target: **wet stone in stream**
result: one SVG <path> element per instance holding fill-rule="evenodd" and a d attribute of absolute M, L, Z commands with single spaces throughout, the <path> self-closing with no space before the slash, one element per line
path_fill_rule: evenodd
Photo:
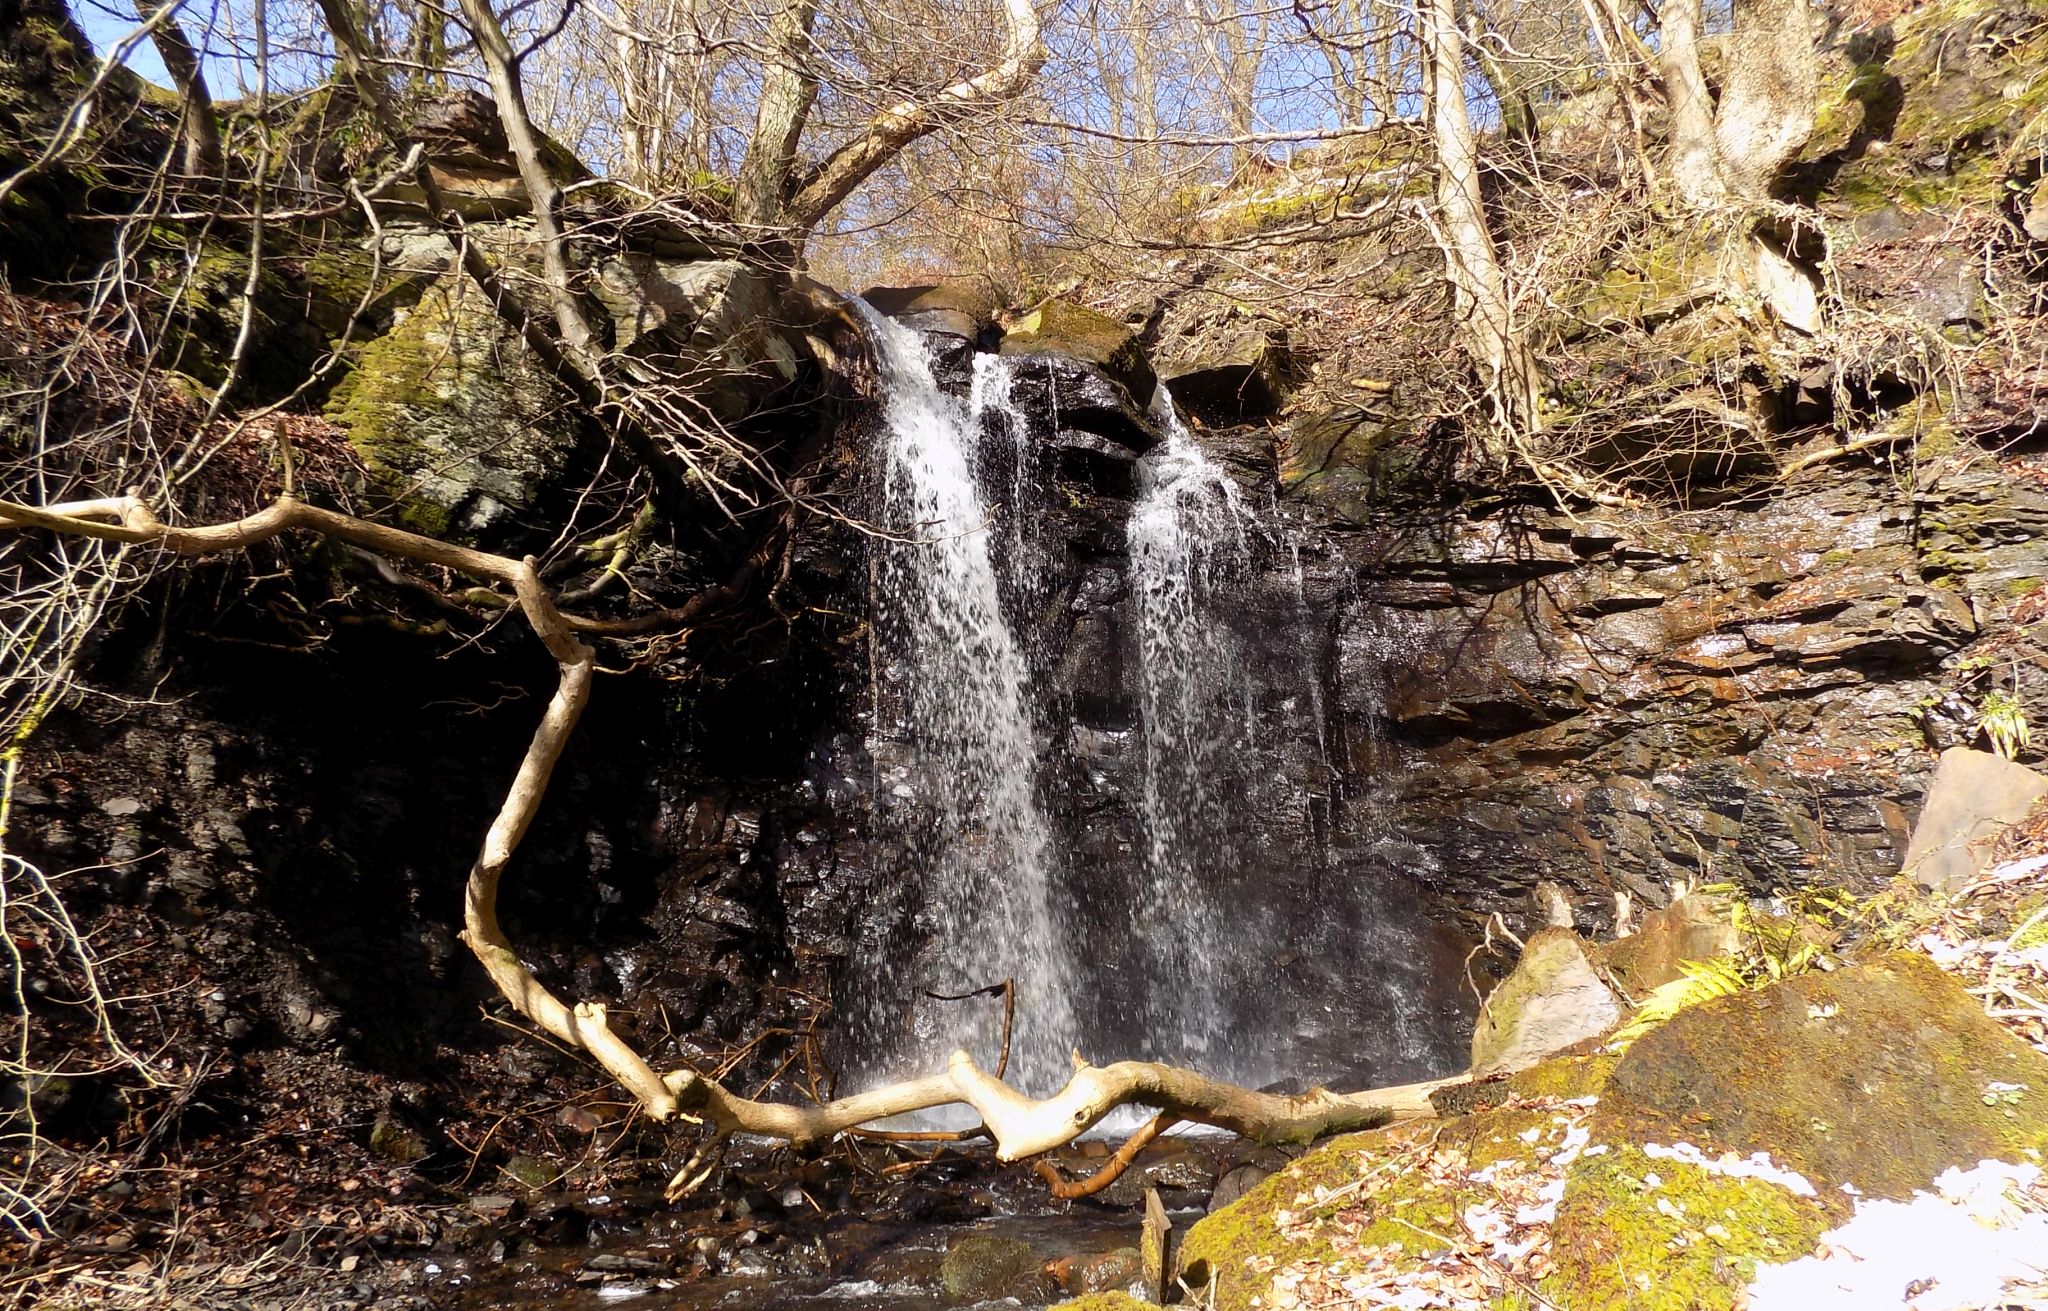
<path fill-rule="evenodd" d="M 930 1311 L 979 1305 L 1041 1307 L 1067 1297 L 1129 1287 L 1140 1275 L 1136 1249 L 1144 1188 L 1158 1186 L 1181 1225 L 1196 1219 L 1217 1179 L 1262 1153 L 1230 1137 L 1167 1137 L 1140 1155 L 1117 1185 L 1081 1202 L 1056 1202 L 1028 1167 L 999 1165 L 986 1145 L 924 1153 L 860 1150 L 861 1169 L 836 1156 L 798 1161 L 785 1151 L 735 1159 L 715 1188 L 679 1208 L 666 1207 L 653 1187 L 582 1196 L 543 1195 L 506 1209 L 501 1195 L 477 1194 L 468 1207 L 476 1221 L 455 1254 L 437 1258 L 421 1271 L 437 1305 L 465 1311 L 593 1311 L 612 1304 L 680 1311 Z M 1104 1145 L 1084 1141 L 1053 1154 L 1064 1175 L 1080 1179 L 1102 1166 Z"/>

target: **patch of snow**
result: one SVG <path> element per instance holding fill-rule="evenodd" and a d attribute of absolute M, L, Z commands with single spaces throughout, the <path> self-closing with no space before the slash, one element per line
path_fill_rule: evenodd
<path fill-rule="evenodd" d="M 1935 1193 L 1918 1192 L 1911 1201 L 1858 1201 L 1853 1219 L 1823 1237 L 1819 1254 L 1786 1264 L 1760 1267 L 1749 1291 L 1749 1311 L 1859 1311 L 1872 1307 L 1902 1307 L 1906 1311 L 1965 1311 L 2002 1303 L 2008 1283 L 2035 1281 L 2048 1274 L 2048 1214 L 2022 1212 L 2011 1194 L 2033 1187 L 2042 1177 L 2039 1167 L 1984 1161 L 1970 1171 L 1951 1169 L 1935 1180 Z"/>
<path fill-rule="evenodd" d="M 1549 1163 L 1554 1166 L 1566 1166 L 1575 1161 L 1586 1148 L 1590 1138 L 1590 1132 L 1581 1125 L 1573 1125 L 1568 1129 L 1561 1150 L 1549 1159 Z"/>
<path fill-rule="evenodd" d="M 1654 1159 L 1668 1159 L 1691 1165 L 1717 1175 L 1734 1178 L 1755 1178 L 1776 1184 L 1799 1196 L 1813 1197 L 1817 1194 L 1812 1184 L 1799 1173 L 1778 1167 L 1765 1152 L 1757 1152 L 1744 1159 L 1729 1151 L 1710 1159 L 1694 1144 L 1680 1143 L 1670 1146 L 1648 1143 L 1643 1146 L 1644 1154 Z"/>
<path fill-rule="evenodd" d="M 1554 1223 L 1556 1210 L 1565 1189 L 1565 1181 L 1560 1178 L 1552 1181 L 1539 1190 L 1537 1204 L 1518 1207 L 1515 1216 L 1515 1224 L 1523 1226 Z"/>

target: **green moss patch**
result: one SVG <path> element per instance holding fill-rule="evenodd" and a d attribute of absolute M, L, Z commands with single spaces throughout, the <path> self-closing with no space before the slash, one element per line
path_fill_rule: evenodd
<path fill-rule="evenodd" d="M 999 349 L 1005 355 L 1044 353 L 1060 354 L 1094 363 L 1125 387 L 1134 400 L 1141 404 L 1150 398 L 1157 378 L 1132 329 L 1116 319 L 1075 303 L 1051 299 L 1009 325 Z"/>
<path fill-rule="evenodd" d="M 1611 1141 L 1689 1141 L 1746 1154 L 1762 1150 L 1827 1193 L 1849 1183 L 1872 1195 L 1903 1198 L 1928 1185 L 1943 1169 L 1984 1159 L 2023 1160 L 2048 1147 L 2048 1059 L 2011 1036 L 1952 978 L 1922 956 L 1899 953 L 1831 973 L 1817 973 L 1689 1009 L 1637 1042 L 1615 1069 L 1602 1099 L 1600 1135 Z"/>
<path fill-rule="evenodd" d="M 402 524 L 427 535 L 477 537 L 533 508 L 568 465 L 579 434 L 556 389 L 477 294 L 456 278 L 445 278 L 431 287 L 389 333 L 365 345 L 352 372 L 333 389 L 327 408 L 328 417 L 341 426 L 371 472 L 373 489 Z"/>
<path fill-rule="evenodd" d="M 1610 1145 L 1606 1151 L 1582 1156 L 1571 1165 L 1552 1235 L 1552 1273 L 1540 1287 L 1547 1298 L 1574 1311 L 1721 1311 L 1736 1306 L 1759 1263 L 1787 1261 L 1808 1253 L 1833 1222 L 1821 1204 L 1766 1179 L 1727 1177 L 1695 1165 L 1650 1157 L 1635 1145 Z"/>
<path fill-rule="evenodd" d="M 1151 1311 L 1151 1304 L 1123 1292 L 1112 1291 L 1096 1293 L 1056 1304 L 1052 1311 Z"/>
<path fill-rule="evenodd" d="M 1232 1204 L 1196 1223 L 1181 1246 L 1181 1279 L 1191 1287 L 1212 1286 L 1204 1295 L 1226 1311 L 1270 1303 L 1275 1289 L 1303 1284 L 1349 1287 L 1344 1281 L 1381 1281 L 1442 1275 L 1436 1259 L 1493 1239 L 1475 1239 L 1475 1227 L 1504 1222 L 1538 1201 L 1543 1182 L 1557 1174 L 1556 1158 L 1568 1147 L 1588 1112 L 1583 1106 L 1527 1105 L 1497 1109 L 1444 1122 L 1421 1122 L 1338 1138 L 1300 1158 Z M 1537 1234 L 1546 1220 L 1532 1219 L 1520 1232 Z M 1540 1241 L 1525 1248 L 1524 1258 L 1540 1248 Z"/>

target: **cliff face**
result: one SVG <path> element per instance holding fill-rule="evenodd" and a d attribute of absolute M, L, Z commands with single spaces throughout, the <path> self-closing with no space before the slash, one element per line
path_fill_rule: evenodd
<path fill-rule="evenodd" d="M 2044 512 L 2042 236 L 2028 225 L 2041 204 L 2042 9 L 1961 1 L 1865 22 L 1844 13 L 1824 43 L 1820 125 L 1778 193 L 1804 208 L 1689 223 L 1655 209 L 1611 215 L 1592 189 L 1554 197 L 1573 217 L 1562 227 L 1530 212 L 1545 170 L 1570 177 L 1614 142 L 1611 104 L 1594 95 L 1559 107 L 1530 153 L 1496 159 L 1500 230 L 1557 256 L 1528 330 L 1546 379 L 1545 447 L 1618 495 L 1603 506 L 1469 475 L 1444 449 L 1443 325 L 1417 308 L 1427 261 L 1378 230 L 1330 224 L 1327 243 L 1286 246 L 1250 273 L 1193 253 L 1168 277 L 1105 293 L 1153 322 L 1160 357 L 1212 362 L 1229 342 L 1238 404 L 1276 340 L 1292 353 L 1286 408 L 1260 424 L 1214 409 L 1204 439 L 1280 489 L 1316 526 L 1304 559 L 1327 626 L 1321 656 L 1302 672 L 1342 714 L 1350 756 L 1380 771 L 1391 829 L 1416 846 L 1406 868 L 1464 912 L 1510 909 L 1539 877 L 1572 886 L 1584 921 L 1599 921 L 1617 890 L 1660 903 L 1672 881 L 1733 881 L 1758 894 L 1811 880 L 1870 884 L 1894 873 L 1934 748 L 1987 741 L 1982 715 L 2009 699 L 2039 721 Z M 1326 211 L 1320 195 L 1376 196 L 1406 179 L 1397 143 L 1321 151 L 1209 199 L 1207 236 L 1225 241 Z M 1283 309 L 1269 289 L 1292 281 L 1347 291 Z M 1754 241 L 1790 282 L 1730 265 Z"/>
<path fill-rule="evenodd" d="M 1143 454 L 1162 439 L 1136 392 L 1156 372 L 1198 418 L 1194 439 L 1240 483 L 1252 540 L 1225 619 L 1266 747 L 1229 762 L 1228 794 L 1205 835 L 1234 930 L 1287 948 L 1232 960 L 1238 990 L 1218 1027 L 1282 1032 L 1305 1074 L 1390 1078 L 1444 1068 L 1464 1039 L 1466 930 L 1550 878 L 1594 926 L 1620 891 L 1660 905 L 1673 882 L 1872 884 L 1894 873 L 1936 747 L 1982 740 L 1989 692 L 2048 715 L 2038 633 L 2047 608 L 2048 458 L 2040 368 L 2040 12 L 1955 3 L 1836 39 L 1822 132 L 1789 185 L 1824 215 L 1827 253 L 1780 233 L 1852 333 L 1823 339 L 1705 282 L 1693 247 L 1651 223 L 1601 252 L 1552 323 L 1560 427 L 1635 481 L 1630 505 L 1599 508 L 1456 463 L 1454 433 L 1417 419 L 1416 393 L 1451 372 L 1430 259 L 1324 252 L 1405 330 L 1330 324 L 1328 304 L 1247 313 L 1230 278 L 1176 265 L 1181 297 L 1092 287 L 1129 321 L 1065 334 L 1047 307 L 1011 337 L 1020 460 L 1033 480 L 1031 551 L 1029 650 L 1050 820 L 1073 866 L 1080 952 L 1106 996 L 1139 991 L 1119 970 L 1145 866 L 1140 600 L 1129 543 Z M 642 515 L 644 488 L 606 479 L 607 440 L 463 294 L 445 243 L 393 212 L 381 238 L 289 252 L 260 292 L 278 346 L 248 385 L 281 396 L 319 346 L 348 336 L 347 367 L 307 393 L 303 449 L 329 452 L 320 493 L 425 529 L 510 550 L 545 549 L 591 487 L 613 517 L 580 549 L 595 607 L 669 603 L 743 575 L 736 613 L 690 638 L 685 661 L 640 645 L 600 690 L 508 885 L 507 926 L 545 978 L 612 1011 L 653 1056 L 708 1063 L 774 1028 L 740 1068 L 762 1078 L 814 1058 L 857 955 L 914 927 L 919 907 L 876 780 L 904 745 L 882 725 L 869 539 L 830 515 L 751 536 L 760 519 Z M 150 1034 L 233 1074 L 214 1092 L 231 1115 L 279 1115 L 295 1086 L 317 1096 L 330 1124 L 457 1114 L 446 1072 L 490 1114 L 585 1077 L 480 1020 L 486 987 L 455 939 L 461 876 L 544 688 L 515 641 L 474 630 L 361 557 L 317 553 L 266 562 L 288 576 L 166 574 L 89 655 L 96 693 L 52 720 L 25 761 L 10 847 L 71 876 L 80 915 L 137 945 L 122 986 L 180 985 Z M 716 372 L 702 399 L 835 505 L 871 505 L 876 422 L 858 354 L 824 328 L 826 298 L 702 229 L 616 224 L 593 211 L 587 271 L 620 350 L 657 378 Z M 959 391 L 995 331 L 985 295 L 912 295 L 883 306 L 933 333 Z M 501 166 L 453 146 L 473 184 L 476 238 L 516 262 L 523 237 Z M 241 294 L 230 261 L 177 366 L 200 379 Z M 1717 446 L 1656 447 L 1657 424 L 1713 412 Z M 87 1128 L 120 1118 L 117 1097 L 81 1094 L 68 1113 Z M 9 224 L 87 202 L 61 178 Z M 1239 221 L 1296 203 L 1262 193 L 1217 202 Z M 570 1129 L 524 1126 L 515 1143 L 559 1150 Z"/>
<path fill-rule="evenodd" d="M 1642 524 L 1527 509 L 1497 515 L 1387 516 L 1333 537 L 1331 558 L 1356 568 L 1361 604 L 1384 606 L 1395 639 L 1388 710 L 1395 738 L 1410 749 L 1393 823 L 1430 854 L 1443 885 L 1462 906 L 1506 906 L 1540 877 L 1564 881 L 1592 903 L 1619 891 L 1659 903 L 1672 881 L 1734 882 L 1759 894 L 1812 881 L 1873 885 L 1895 873 L 1933 748 L 1975 738 L 1975 709 L 1963 693 L 1972 652 L 1993 661 L 2014 632 L 2014 609 L 2038 593 L 2048 464 L 2038 452 L 1926 470 L 1912 487 L 1894 469 L 1830 470 L 1755 506 L 1689 513 Z"/>

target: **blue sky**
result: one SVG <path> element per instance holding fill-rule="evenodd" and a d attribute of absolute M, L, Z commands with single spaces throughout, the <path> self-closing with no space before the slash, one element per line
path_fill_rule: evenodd
<path fill-rule="evenodd" d="M 133 10 L 104 5 L 92 0 L 73 0 L 74 15 L 97 50 L 104 56 L 126 35 L 139 24 Z M 132 50 L 127 65 L 141 76 L 160 85 L 169 86 L 169 78 L 153 46 L 146 40 Z"/>

